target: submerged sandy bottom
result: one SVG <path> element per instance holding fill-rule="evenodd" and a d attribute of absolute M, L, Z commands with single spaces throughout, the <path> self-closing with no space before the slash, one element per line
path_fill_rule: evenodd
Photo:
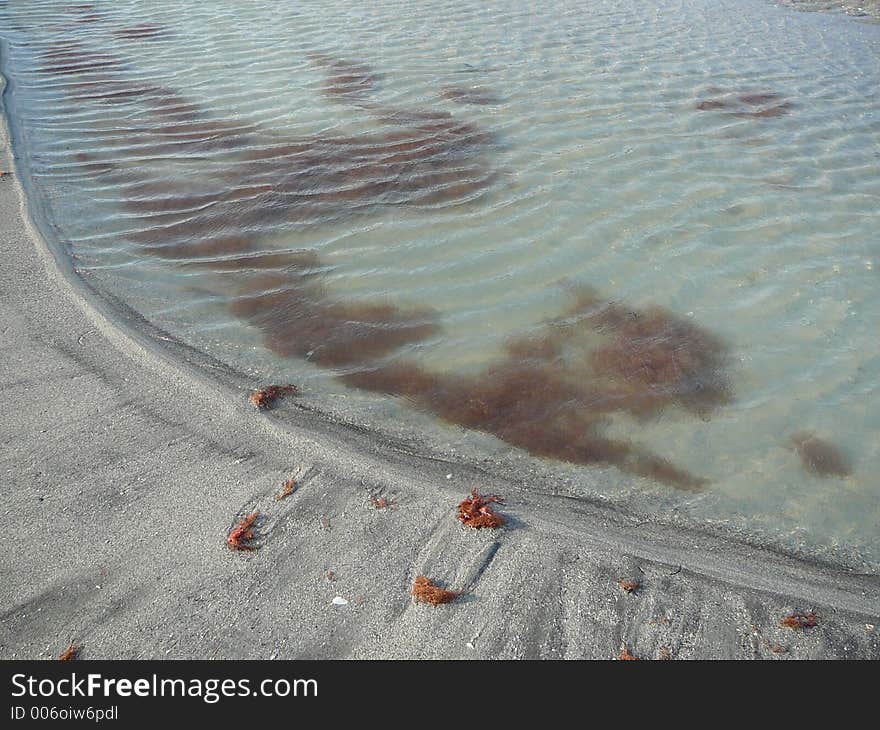
<path fill-rule="evenodd" d="M 2 5 L 8 43 L 9 106 L 33 203 L 83 274 L 170 332 L 261 380 L 297 381 L 305 404 L 458 460 L 490 462 L 501 474 L 540 475 L 568 493 L 603 497 L 645 513 L 700 520 L 877 567 L 877 373 L 876 214 L 880 185 L 873 153 L 878 127 L 877 27 L 836 15 L 799 13 L 757 2 L 730 9 L 672 2 L 599 4 L 589 11 L 562 1 L 536 16 L 526 5 L 417 4 L 405 16 L 393 2 L 341 9 L 238 4 L 13 2 Z"/>

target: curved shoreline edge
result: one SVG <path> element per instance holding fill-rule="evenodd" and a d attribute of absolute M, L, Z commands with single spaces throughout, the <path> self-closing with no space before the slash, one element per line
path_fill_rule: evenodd
<path fill-rule="evenodd" d="M 701 531 L 661 524 L 597 502 L 538 492 L 462 464 L 415 456 L 380 438 L 294 407 L 280 409 L 280 417 L 254 412 L 245 399 L 246 380 L 228 368 L 156 331 L 137 314 L 94 292 L 32 221 L 23 187 L 15 173 L 0 182 L 0 227 L 3 364 L 4 511 L 17 532 L 3 592 L 0 657 L 52 657 L 73 640 L 84 645 L 84 658 L 509 658 L 613 658 L 623 646 L 636 656 L 652 659 L 667 650 L 673 658 L 880 657 L 880 580 Z M 499 532 L 467 530 L 455 521 L 454 506 L 474 486 L 505 495 L 510 526 Z M 469 593 L 459 604 L 435 608 L 411 604 L 408 586 L 421 573 Z M 223 539 L 236 518 L 255 509 L 266 515 L 259 529 L 261 549 L 247 556 L 229 552 Z M 815 609 L 821 617 L 820 627 L 799 633 L 778 626 L 786 612 Z M 8 121 L 1 105 L 0 156 L 11 158 Z M 299 479 L 299 490 L 281 503 L 273 498 L 283 480 Z M 370 509 L 369 494 L 391 494 L 396 505 L 386 511 Z M 623 594 L 615 581 L 633 577 L 643 582 L 638 595 Z M 350 601 L 344 608 L 330 603 L 336 595 Z"/>

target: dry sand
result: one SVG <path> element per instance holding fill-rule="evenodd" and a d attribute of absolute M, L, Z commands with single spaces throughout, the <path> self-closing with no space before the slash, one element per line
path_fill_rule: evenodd
<path fill-rule="evenodd" d="M 244 381 L 195 352 L 166 339 L 159 348 L 147 323 L 91 292 L 33 230 L 16 175 L 0 178 L 0 347 L 3 530 L 0 639 L 0 658 L 52 658 L 74 640 L 88 658 L 615 658 L 624 646 L 638 658 L 880 658 L 880 581 L 701 532 L 689 532 L 527 484 L 507 483 L 471 468 L 408 454 L 374 435 L 327 422 L 287 401 L 274 413 L 258 413 L 248 402 Z M 472 486 L 506 495 L 509 525 L 500 531 L 466 529 L 455 519 L 455 506 Z M 420 573 L 467 593 L 455 603 L 437 607 L 414 604 L 408 591 Z M 260 550 L 235 553 L 224 542 L 233 521 L 255 509 L 265 515 L 258 524 Z M 795 610 L 817 611 L 820 625 L 800 632 L 780 627 L 781 618 Z M 298 491 L 280 502 L 273 499 L 286 478 L 299 478 Z M 383 511 L 370 506 L 369 493 L 380 491 L 396 503 Z M 615 582 L 623 577 L 641 580 L 641 591 L 627 595 Z M 0 169 L 10 169 L 6 139 L 0 140 Z"/>

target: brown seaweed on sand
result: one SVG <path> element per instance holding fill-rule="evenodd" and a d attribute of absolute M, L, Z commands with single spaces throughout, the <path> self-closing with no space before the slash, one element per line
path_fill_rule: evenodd
<path fill-rule="evenodd" d="M 496 529 L 504 525 L 504 519 L 495 513 L 491 505 L 494 503 L 503 504 L 503 499 L 497 495 L 480 495 L 475 488 L 469 496 L 458 505 L 458 518 L 464 525 L 477 529 L 485 528 Z"/>
<path fill-rule="evenodd" d="M 71 661 L 77 659 L 79 654 L 81 650 L 81 647 L 72 643 L 59 655 L 58 660 L 61 661 Z"/>
<path fill-rule="evenodd" d="M 617 585 L 626 593 L 630 594 L 637 593 L 641 588 L 641 582 L 633 579 L 621 579 L 617 581 Z"/>
<path fill-rule="evenodd" d="M 415 578 L 411 591 L 414 601 L 434 605 L 446 604 L 455 601 L 462 593 L 445 589 L 438 586 L 430 579 L 425 576 L 419 576 Z"/>
<path fill-rule="evenodd" d="M 781 621 L 781 626 L 792 629 L 801 629 L 812 628 L 818 625 L 819 617 L 817 614 L 810 612 L 795 612 L 784 617 Z"/>
<path fill-rule="evenodd" d="M 231 531 L 227 537 L 226 542 L 230 549 L 238 551 L 252 551 L 257 548 L 249 543 L 255 538 L 255 534 L 252 528 L 259 516 L 259 512 L 253 512 L 242 519 Z"/>
<path fill-rule="evenodd" d="M 288 479 L 282 486 L 281 490 L 275 497 L 275 501 L 280 501 L 288 497 L 293 494 L 296 489 L 297 485 L 294 479 Z"/>
<path fill-rule="evenodd" d="M 299 392 L 297 386 L 289 384 L 284 385 L 271 385 L 257 390 L 250 394 L 249 399 L 252 404 L 257 408 L 261 410 L 269 409 L 274 406 L 277 400 L 286 395 L 295 395 Z"/>
<path fill-rule="evenodd" d="M 817 475 L 825 477 L 831 476 L 844 477 L 851 475 L 852 469 L 847 458 L 840 448 L 810 432 L 797 432 L 790 437 L 790 443 L 800 457 L 803 467 L 808 471 Z"/>
<path fill-rule="evenodd" d="M 631 654 L 626 646 L 623 646 L 618 656 L 618 660 L 625 661 L 629 661 L 640 660 L 636 655 Z"/>
<path fill-rule="evenodd" d="M 382 510 L 391 508 L 395 503 L 393 500 L 380 494 L 370 494 L 369 500 L 372 507 L 377 510 Z"/>

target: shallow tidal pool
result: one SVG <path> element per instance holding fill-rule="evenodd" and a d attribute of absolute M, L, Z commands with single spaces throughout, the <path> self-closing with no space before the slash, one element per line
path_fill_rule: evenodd
<path fill-rule="evenodd" d="M 880 565 L 880 326 L 880 32 L 875 5 L 711 0 L 480 2 L 317 2 L 0 0 L 4 103 L 33 214 L 88 281 L 131 305 L 155 325 L 263 382 L 295 382 L 310 406 L 444 455 L 520 474 L 539 474 L 567 493 L 604 498 L 635 510 L 737 531 L 763 541 L 876 571 Z"/>

